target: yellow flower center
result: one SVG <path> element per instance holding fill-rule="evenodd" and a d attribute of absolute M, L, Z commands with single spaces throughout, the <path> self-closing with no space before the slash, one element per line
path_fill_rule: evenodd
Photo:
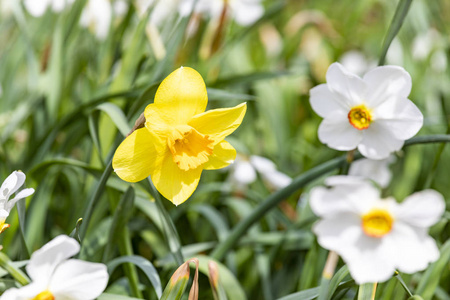
<path fill-rule="evenodd" d="M 352 108 L 348 114 L 348 118 L 351 125 L 356 128 L 356 129 L 361 130 L 367 129 L 372 121 L 371 118 L 371 114 L 369 109 L 364 105 L 360 105 Z"/>
<path fill-rule="evenodd" d="M 187 125 L 182 125 L 176 127 L 168 138 L 168 146 L 173 156 L 173 160 L 178 166 L 182 170 L 186 171 L 190 169 L 195 169 L 208 161 L 210 156 L 213 152 L 213 140 L 208 135 L 204 135 L 200 133 L 192 127 Z"/>
<path fill-rule="evenodd" d="M 394 219 L 388 211 L 381 209 L 373 209 L 366 214 L 362 216 L 362 227 L 365 234 L 369 236 L 378 238 L 382 237 L 391 231 L 393 225 Z"/>
<path fill-rule="evenodd" d="M 35 300 L 55 300 L 55 298 L 51 292 L 47 290 L 45 291 L 44 291 L 40 293 L 34 298 L 32 299 Z"/>

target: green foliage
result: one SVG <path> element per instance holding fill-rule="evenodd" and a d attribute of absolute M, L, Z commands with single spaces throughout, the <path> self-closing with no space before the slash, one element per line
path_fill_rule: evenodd
<path fill-rule="evenodd" d="M 346 156 L 321 144 L 316 135 L 320 119 L 309 106 L 309 89 L 325 81 L 326 68 L 350 50 L 358 50 L 370 61 L 402 65 L 412 75 L 413 87 L 410 97 L 425 115 L 424 126 L 416 137 L 406 142 L 391 167 L 393 179 L 383 193 L 402 200 L 414 191 L 431 188 L 443 194 L 450 208 L 448 167 L 450 163 L 450 97 L 448 64 L 450 49 L 449 31 L 450 7 L 448 1 L 328 0 L 306 1 L 264 1 L 266 15 L 249 27 L 240 26 L 230 19 L 226 22 L 215 52 L 205 56 L 202 51 L 211 42 L 211 19 L 198 16 L 168 17 L 158 29 L 166 54 L 159 58 L 146 29 L 147 19 L 138 15 L 132 4 L 123 16 L 115 16 L 105 41 L 97 39 L 91 31 L 78 25 L 86 1 L 77 0 L 72 7 L 59 14 L 49 11 L 41 18 L 32 17 L 18 0 L 10 14 L 3 11 L 0 1 L 0 182 L 14 170 L 21 170 L 27 175 L 26 186 L 35 188 L 35 194 L 18 203 L 8 218 L 9 228 L 0 235 L 0 291 L 28 283 L 24 267 L 31 254 L 55 236 L 69 234 L 82 242 L 79 259 L 107 264 L 110 278 L 107 290 L 97 299 L 184 299 L 189 281 L 186 277 L 170 286 L 173 272 L 190 257 L 199 259 L 199 299 L 206 299 L 372 299 L 373 284 L 357 286 L 341 260 L 333 277 L 322 285 L 322 271 L 327 254 L 315 240 L 310 228 L 316 219 L 307 203 L 308 191 L 346 166 Z M 209 108 L 228 107 L 247 101 L 248 110 L 241 127 L 228 139 L 242 156 L 261 155 L 274 161 L 280 171 L 293 177 L 292 184 L 276 191 L 260 176 L 242 190 L 230 179 L 231 169 L 204 172 L 197 190 L 188 201 L 178 207 L 163 199 L 149 180 L 130 184 L 119 179 L 113 171 L 111 161 L 115 150 L 148 104 L 152 103 L 158 86 L 169 73 L 182 65 L 193 67 L 201 73 L 208 87 Z M 449 299 L 450 215 L 448 211 L 430 231 L 441 251 L 441 257 L 423 272 L 398 277 L 377 285 L 375 299 L 402 299 L 414 295 L 411 299 Z M 429 32 L 435 37 L 426 56 L 414 54 L 414 38 Z M 211 261 L 217 263 L 219 284 L 217 291 L 210 287 L 208 265 Z M 190 17 L 199 22 L 194 30 L 189 23 Z"/>

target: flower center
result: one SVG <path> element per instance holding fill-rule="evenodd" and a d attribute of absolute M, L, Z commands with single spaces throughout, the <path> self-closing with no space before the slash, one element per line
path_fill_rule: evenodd
<path fill-rule="evenodd" d="M 372 121 L 371 118 L 371 114 L 369 110 L 370 109 L 367 109 L 365 105 L 360 105 L 352 108 L 348 114 L 348 118 L 351 125 L 356 128 L 356 129 L 361 130 L 367 129 Z"/>
<path fill-rule="evenodd" d="M 55 298 L 51 292 L 47 290 L 45 291 L 44 291 L 40 293 L 34 298 L 32 299 L 35 300 L 55 300 Z"/>
<path fill-rule="evenodd" d="M 168 146 L 173 156 L 173 160 L 178 166 L 182 170 L 186 171 L 190 169 L 194 169 L 205 163 L 209 160 L 209 156 L 213 153 L 213 140 L 206 135 L 200 133 L 192 127 L 187 125 L 182 125 L 176 127 L 168 138 Z"/>
<path fill-rule="evenodd" d="M 362 216 L 362 227 L 365 234 L 369 236 L 378 238 L 382 237 L 391 231 L 393 224 L 394 220 L 388 211 L 381 209 L 373 209 L 366 214 Z"/>

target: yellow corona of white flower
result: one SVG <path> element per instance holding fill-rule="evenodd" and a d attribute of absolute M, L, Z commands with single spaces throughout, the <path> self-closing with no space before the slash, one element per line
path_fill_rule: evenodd
<path fill-rule="evenodd" d="M 97 298 L 107 286 L 109 276 L 105 264 L 88 262 L 76 259 L 68 259 L 72 256 L 78 253 L 80 249 L 79 243 L 74 239 L 64 235 L 60 235 L 49 242 L 41 248 L 33 253 L 27 266 L 26 270 L 32 281 L 31 283 L 18 289 L 12 288 L 6 291 L 0 298 L 2 300 L 92 300 Z"/>
<path fill-rule="evenodd" d="M 405 140 L 414 136 L 421 129 L 423 122 L 423 115 L 413 102 L 408 99 L 411 89 L 411 77 L 403 68 L 396 66 L 385 66 L 377 67 L 366 73 L 362 78 L 349 72 L 340 63 L 333 63 L 329 68 L 326 75 L 327 83 L 314 87 L 310 92 L 310 103 L 315 112 L 324 119 L 320 125 L 318 132 L 319 141 L 334 149 L 344 151 L 352 150 L 356 148 L 366 157 L 372 159 L 383 159 L 388 157 L 391 152 L 398 151 L 403 145 Z"/>
<path fill-rule="evenodd" d="M 445 202 L 441 194 L 433 190 L 426 190 L 412 194 L 399 204 L 393 198 L 381 199 L 379 190 L 374 187 L 371 183 L 360 178 L 348 176 L 335 176 L 327 179 L 326 184 L 331 188 L 317 187 L 311 191 L 310 200 L 311 209 L 321 218 L 313 227 L 313 231 L 317 236 L 318 242 L 323 248 L 334 251 L 339 254 L 347 265 L 351 275 L 358 284 L 387 281 L 396 270 L 407 273 L 412 273 L 425 269 L 429 263 L 436 261 L 439 257 L 439 251 L 434 240 L 427 233 L 429 227 L 439 220 L 445 209 Z"/>
<path fill-rule="evenodd" d="M 8 217 L 11 210 L 14 206 L 16 202 L 33 194 L 35 189 L 31 188 L 24 189 L 17 193 L 13 199 L 8 199 L 24 184 L 26 177 L 24 173 L 19 171 L 15 171 L 9 175 L 2 184 L 0 188 L 0 233 L 2 233 L 5 229 L 9 227 L 9 224 L 5 224 L 6 218 Z"/>

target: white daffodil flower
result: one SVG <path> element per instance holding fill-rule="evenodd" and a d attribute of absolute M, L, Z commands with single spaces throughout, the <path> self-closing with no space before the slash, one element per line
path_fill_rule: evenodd
<path fill-rule="evenodd" d="M 18 289 L 12 288 L 6 291 L 0 298 L 0 300 L 68 300 L 92 300 L 98 297 L 106 287 L 108 280 L 107 268 L 104 264 L 88 262 L 76 259 L 68 259 L 79 252 L 80 246 L 78 242 L 74 239 L 64 235 L 60 235 L 49 242 L 41 248 L 33 253 L 27 266 L 26 270 L 32 281 L 31 283 Z"/>
<path fill-rule="evenodd" d="M 384 188 L 388 186 L 390 182 L 392 177 L 392 173 L 389 168 L 389 165 L 395 161 L 395 157 L 391 155 L 387 158 L 382 160 L 362 159 L 356 161 L 351 164 L 349 170 L 349 176 L 358 176 L 372 180 L 377 183 L 380 187 Z"/>
<path fill-rule="evenodd" d="M 319 140 L 333 149 L 344 151 L 352 150 L 356 148 L 366 157 L 372 159 L 383 159 L 388 157 L 392 152 L 400 150 L 405 140 L 414 136 L 421 129 L 423 122 L 423 115 L 413 102 L 407 98 L 411 90 L 411 77 L 403 68 L 395 66 L 384 66 L 375 68 L 367 73 L 362 78 L 349 72 L 339 63 L 333 63 L 329 68 L 326 75 L 327 83 L 316 86 L 310 90 L 310 102 L 313 109 L 318 115 L 324 118 L 319 127 L 318 134 Z"/>
<path fill-rule="evenodd" d="M 29 196 L 34 193 L 34 189 L 30 188 L 24 189 L 17 193 L 13 199 L 8 199 L 24 184 L 26 177 L 24 173 L 19 171 L 15 171 L 9 175 L 2 184 L 0 188 L 0 233 L 2 233 L 5 229 L 9 227 L 9 224 L 5 224 L 6 218 L 8 217 L 11 210 L 14 206 L 16 202 L 20 200 Z"/>
<path fill-rule="evenodd" d="M 48 8 L 51 8 L 53 12 L 58 13 L 65 9 L 67 7 L 73 4 L 74 0 L 24 0 L 24 5 L 26 9 L 32 16 L 37 17 L 41 17 L 46 12 Z"/>
<path fill-rule="evenodd" d="M 111 3 L 107 0 L 88 0 L 88 1 L 82 13 L 80 20 L 80 26 L 88 28 L 94 32 L 96 36 L 99 40 L 105 40 L 108 35 L 110 29 L 113 10 Z"/>
<path fill-rule="evenodd" d="M 241 156 L 237 157 L 233 165 L 233 169 L 231 173 L 231 177 L 233 182 L 237 184 L 241 188 L 253 182 L 257 179 L 256 171 L 260 174 L 266 184 L 270 187 L 276 190 L 283 188 L 291 183 L 292 178 L 287 175 L 283 173 L 278 171 L 275 163 L 268 159 L 260 156 L 253 155 L 248 159 Z"/>
<path fill-rule="evenodd" d="M 182 0 L 180 7 L 180 15 L 186 16 L 190 14 L 193 8 L 196 13 L 204 13 L 210 15 L 211 18 L 216 19 L 220 17 L 224 11 L 227 11 L 230 16 L 241 26 L 249 26 L 258 20 L 264 13 L 264 8 L 260 0 L 199 0 L 195 4 L 196 0 Z M 227 6 L 225 10 L 224 9 L 226 4 Z"/>
<path fill-rule="evenodd" d="M 374 68 L 377 64 L 375 60 L 369 60 L 362 52 L 355 50 L 351 50 L 344 53 L 340 58 L 340 62 L 344 67 L 346 69 L 351 73 L 357 74 L 359 77 L 365 73 L 369 70 Z"/>
<path fill-rule="evenodd" d="M 311 190 L 310 203 L 313 212 L 321 218 L 312 228 L 318 238 L 318 242 L 323 248 L 334 251 L 339 254 L 347 265 L 351 275 L 358 284 L 386 281 L 391 277 L 396 269 L 406 273 L 412 273 L 425 269 L 429 263 L 436 261 L 439 257 L 439 251 L 434 240 L 427 233 L 429 227 L 438 222 L 445 209 L 445 202 L 441 194 L 433 190 L 426 190 L 412 194 L 399 204 L 393 198 L 381 199 L 379 190 L 367 181 L 362 179 L 349 176 L 337 176 L 328 178 L 326 182 L 332 188 L 318 187 Z"/>

